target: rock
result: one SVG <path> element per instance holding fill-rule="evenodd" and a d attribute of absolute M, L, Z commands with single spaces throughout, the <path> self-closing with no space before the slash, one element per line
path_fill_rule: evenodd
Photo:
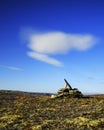
<path fill-rule="evenodd" d="M 67 85 L 63 88 L 59 89 L 56 95 L 51 95 L 51 98 L 55 98 L 66 97 L 79 97 L 77 98 L 82 97 L 83 97 L 83 94 L 76 88 L 72 89 L 71 85 L 70 85 L 66 79 L 64 79 L 64 80 L 66 84 Z"/>
<path fill-rule="evenodd" d="M 51 99 L 57 98 L 57 96 L 55 95 L 51 95 Z"/>

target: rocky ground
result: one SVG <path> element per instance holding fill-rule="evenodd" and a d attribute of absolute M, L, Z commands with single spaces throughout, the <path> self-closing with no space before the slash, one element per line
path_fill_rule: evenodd
<path fill-rule="evenodd" d="M 50 99 L 50 96 L 44 95 L 46 96 L 27 93 L 23 93 L 6 91 L 0 91 L 0 130 L 104 130 L 104 95 L 101 95 L 91 96 L 88 98 L 66 98 Z"/>

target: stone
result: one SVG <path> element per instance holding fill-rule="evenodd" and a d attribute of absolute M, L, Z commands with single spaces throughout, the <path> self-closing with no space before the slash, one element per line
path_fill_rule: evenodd
<path fill-rule="evenodd" d="M 82 91 L 80 91 L 76 88 L 72 88 L 71 86 L 65 78 L 64 80 L 66 84 L 64 88 L 59 89 L 56 95 L 51 95 L 51 98 L 55 98 L 66 97 L 79 97 L 77 98 L 82 97 L 83 97 L 83 94 L 80 92 Z"/>

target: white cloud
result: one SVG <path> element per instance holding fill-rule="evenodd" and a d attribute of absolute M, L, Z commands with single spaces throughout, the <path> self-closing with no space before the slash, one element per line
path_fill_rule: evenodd
<path fill-rule="evenodd" d="M 9 66 L 5 67 L 11 70 L 15 70 L 22 71 L 22 69 L 17 67 L 11 66 Z"/>
<path fill-rule="evenodd" d="M 18 67 L 10 66 L 0 65 L 0 67 L 5 68 L 11 70 L 22 71 L 24 70 Z"/>
<path fill-rule="evenodd" d="M 33 52 L 28 52 L 28 56 L 29 56 L 36 59 L 40 60 L 44 62 L 58 66 L 63 66 L 62 63 L 55 59 L 50 57 L 47 55 L 39 53 Z"/>
<path fill-rule="evenodd" d="M 87 34 L 73 34 L 61 32 L 50 32 L 46 33 L 37 33 L 39 34 L 34 33 L 30 35 L 29 36 L 29 42 L 28 47 L 32 50 L 26 54 L 28 54 L 28 56 L 29 56 L 36 59 L 58 66 L 62 66 L 62 63 L 55 59 L 51 57 L 50 58 L 50 54 L 52 55 L 57 54 L 61 54 L 69 52 L 69 51 L 74 49 L 79 51 L 83 51 L 88 49 L 92 47 L 97 41 L 97 37 L 96 39 L 93 35 Z"/>

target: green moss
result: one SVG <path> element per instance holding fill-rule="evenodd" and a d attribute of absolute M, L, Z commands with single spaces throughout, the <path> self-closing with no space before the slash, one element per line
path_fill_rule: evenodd
<path fill-rule="evenodd" d="M 1 125 L 0 123 L 0 128 L 2 128 L 8 125 L 9 124 L 13 123 L 16 119 L 20 118 L 20 115 L 5 115 L 0 118 Z"/>
<path fill-rule="evenodd" d="M 43 123 L 44 124 L 52 123 L 54 121 L 52 120 L 44 120 Z"/>
<path fill-rule="evenodd" d="M 79 130 L 102 129 L 104 126 L 104 106 L 103 108 L 104 102 L 104 96 L 92 98 L 79 98 L 81 99 L 75 98 L 61 98 L 63 99 L 58 98 L 54 100 L 52 100 L 48 97 L 47 96 L 27 95 L 18 95 L 14 94 L 8 96 L 7 94 L 4 93 L 0 94 L 0 98 L 4 100 L 0 100 L 1 105 L 0 110 L 0 129 L 8 129 L 15 130 L 13 129 L 24 130 L 43 130 L 41 129 L 48 130 L 67 130 L 65 129 Z M 12 99 L 13 97 L 13 101 L 7 101 L 8 98 Z"/>
<path fill-rule="evenodd" d="M 56 108 L 46 108 L 47 111 L 56 111 Z"/>
<path fill-rule="evenodd" d="M 41 125 L 35 125 L 37 126 L 32 126 L 32 130 L 42 130 L 42 129 Z"/>
<path fill-rule="evenodd" d="M 92 126 L 95 127 L 99 125 L 100 121 L 98 120 L 93 120 L 89 122 L 88 126 Z"/>
<path fill-rule="evenodd" d="M 97 127 L 101 124 L 104 124 L 104 118 L 103 118 L 96 120 L 92 120 L 87 118 L 81 117 L 76 117 L 78 118 L 70 119 L 65 119 L 65 122 L 71 124 L 73 124 L 78 127 L 87 126 L 89 128 L 93 127 Z"/>
<path fill-rule="evenodd" d="M 65 121 L 70 124 L 75 124 L 73 125 L 80 126 L 87 125 L 87 124 L 89 121 L 89 119 L 82 117 L 76 117 L 78 118 L 70 119 L 66 119 Z"/>

